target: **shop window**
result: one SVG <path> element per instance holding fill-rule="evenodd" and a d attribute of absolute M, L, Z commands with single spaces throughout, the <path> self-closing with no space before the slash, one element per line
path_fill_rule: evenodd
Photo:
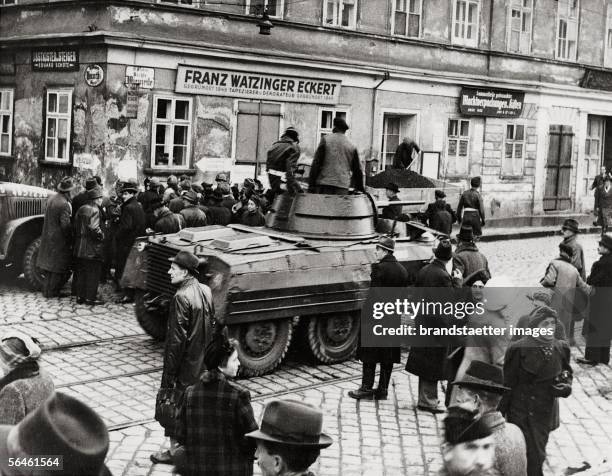
<path fill-rule="evenodd" d="M 355 28 L 356 24 L 357 4 L 357 0 L 326 0 L 324 14 L 324 24 L 331 26 L 335 26 L 351 28 Z"/>
<path fill-rule="evenodd" d="M 446 159 L 447 157 L 447 175 L 468 175 L 468 160 L 470 141 L 470 120 L 449 119 L 448 127 L 447 150 Z"/>
<path fill-rule="evenodd" d="M 508 21 L 508 34 L 507 45 L 508 51 L 526 54 L 530 53 L 531 43 L 532 22 L 533 8 L 533 0 L 512 0 L 512 4 L 509 8 Z"/>
<path fill-rule="evenodd" d="M 333 125 L 333 121 L 336 117 L 341 118 L 348 122 L 348 111 L 344 109 L 330 109 L 324 108 L 320 110 L 319 120 L 318 137 L 319 142 L 323 136 L 332 133 Z"/>
<path fill-rule="evenodd" d="M 279 139 L 281 112 L 281 105 L 276 103 L 239 101 L 238 105 L 235 160 L 237 164 L 265 164 L 267 156 L 267 151 L 271 146 L 275 142 Z"/>
<path fill-rule="evenodd" d="M 454 0 L 453 5 L 452 43 L 467 46 L 477 46 L 478 41 L 479 19 L 479 0 Z"/>
<path fill-rule="evenodd" d="M 525 146 L 525 129 L 524 125 L 507 124 L 506 129 L 506 133 L 504 145 L 504 154 L 502 160 L 502 176 L 513 176 L 522 175 L 523 171 Z"/>
<path fill-rule="evenodd" d="M 45 143 L 45 159 L 51 161 L 68 162 L 69 158 L 71 122 L 72 100 L 72 91 L 66 90 L 60 90 L 48 89 L 46 97 L 46 120 Z"/>
<path fill-rule="evenodd" d="M 578 28 L 579 0 L 558 0 L 557 44 L 556 55 L 557 59 L 572 60 L 576 60 L 576 48 Z"/>
<path fill-rule="evenodd" d="M 393 31 L 394 34 L 410 37 L 419 37 L 421 28 L 422 0 L 394 0 Z"/>
<path fill-rule="evenodd" d="M 13 113 L 13 89 L 0 89 L 0 155 L 10 155 L 12 148 L 12 135 Z"/>
<path fill-rule="evenodd" d="M 152 128 L 152 167 L 163 168 L 189 168 L 189 163 L 191 140 L 191 118 L 192 98 L 177 97 L 155 96 L 154 101 Z"/>
<path fill-rule="evenodd" d="M 283 10 L 284 4 L 283 0 L 246 0 L 246 14 L 255 15 L 259 16 L 263 14 L 264 10 L 267 10 L 268 15 L 271 17 L 282 18 L 283 14 Z"/>

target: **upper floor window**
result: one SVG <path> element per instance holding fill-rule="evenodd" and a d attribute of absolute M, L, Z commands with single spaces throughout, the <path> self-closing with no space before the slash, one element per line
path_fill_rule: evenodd
<path fill-rule="evenodd" d="M 576 60 L 576 49 L 578 28 L 579 0 L 558 0 L 557 44 L 556 53 L 557 59 Z"/>
<path fill-rule="evenodd" d="M 508 39 L 507 44 L 508 51 L 527 54 L 530 52 L 531 44 L 532 21 L 533 15 L 533 0 L 513 0 L 509 9 Z"/>
<path fill-rule="evenodd" d="M 191 98 L 155 96 L 152 126 L 153 130 L 152 139 L 152 167 L 169 168 L 185 168 L 189 166 L 191 127 Z"/>
<path fill-rule="evenodd" d="M 502 175 L 512 176 L 521 175 L 523 174 L 523 169 L 525 142 L 525 129 L 524 125 L 507 124 L 506 128 L 505 147 L 502 162 Z"/>
<path fill-rule="evenodd" d="M 607 8 L 606 23 L 605 49 L 604 63 L 604 67 L 608 68 L 612 67 L 612 3 L 608 2 Z"/>
<path fill-rule="evenodd" d="M 13 5 L 17 4 L 17 0 L 0 0 L 0 6 L 7 5 Z"/>
<path fill-rule="evenodd" d="M 450 119 L 448 125 L 447 148 L 447 175 L 467 175 L 468 171 L 468 162 L 470 139 L 470 120 Z"/>
<path fill-rule="evenodd" d="M 246 13 L 252 15 L 262 15 L 265 9 L 267 12 L 270 17 L 282 18 L 283 14 L 283 0 L 246 0 Z"/>
<path fill-rule="evenodd" d="M 324 14 L 324 24 L 332 26 L 337 26 L 351 28 L 355 28 L 356 24 L 357 10 L 357 0 L 326 0 Z"/>
<path fill-rule="evenodd" d="M 324 136 L 328 134 L 332 133 L 333 125 L 333 121 L 336 117 L 341 118 L 348 122 L 348 109 L 342 109 L 322 108 L 320 110 L 319 123 L 318 134 L 317 136 L 319 141 Z"/>
<path fill-rule="evenodd" d="M 10 155 L 12 146 L 12 134 L 13 112 L 13 89 L 0 89 L 0 155 Z"/>
<path fill-rule="evenodd" d="M 394 0 L 393 30 L 393 34 L 411 37 L 419 37 L 421 29 L 422 0 Z"/>
<path fill-rule="evenodd" d="M 45 159 L 53 161 L 68 162 L 69 158 L 71 122 L 72 100 L 72 90 L 48 89 L 46 99 Z"/>
<path fill-rule="evenodd" d="M 479 0 L 453 0 L 453 7 L 452 36 L 452 43 L 467 46 L 477 46 L 478 42 L 479 18 Z"/>

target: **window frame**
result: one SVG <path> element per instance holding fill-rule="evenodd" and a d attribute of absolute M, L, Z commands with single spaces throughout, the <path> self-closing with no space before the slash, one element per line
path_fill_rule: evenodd
<path fill-rule="evenodd" d="M 580 0 L 558 0 L 556 20 L 555 49 L 555 59 L 566 61 L 576 61 L 578 50 L 579 27 L 580 13 Z M 569 51 L 569 45 L 571 41 L 567 35 L 570 23 L 575 23 L 575 36 L 573 40 L 574 44 L 574 52 L 570 58 Z M 562 39 L 560 36 L 561 22 L 565 18 L 565 30 L 566 36 Z M 565 42 L 564 49 L 566 54 L 561 57 L 560 46 L 559 48 L 561 39 Z M 571 5 L 573 2 L 575 6 L 574 9 L 576 13 L 575 17 L 571 17 Z M 562 12 L 563 3 L 567 3 L 567 12 Z"/>
<path fill-rule="evenodd" d="M 279 13 L 278 15 L 273 15 L 268 10 L 268 16 L 271 18 L 282 19 L 284 16 L 284 0 L 277 0 Z M 245 5 L 245 14 L 251 16 L 259 14 L 256 13 L 251 13 L 250 10 L 251 4 L 251 0 L 246 0 Z M 269 0 L 264 0 L 264 7 L 267 11 Z M 260 14 L 259 15 L 263 14 L 263 12 Z"/>
<path fill-rule="evenodd" d="M 481 0 L 453 0 L 452 7 L 452 12 L 450 33 L 451 37 L 451 44 L 470 47 L 478 47 L 479 42 L 480 26 Z M 476 4 L 476 21 L 473 29 L 475 33 L 474 38 L 467 39 L 465 36 L 461 37 L 456 37 L 454 33 L 455 29 L 457 10 L 459 2 L 462 2 L 466 4 L 466 9 L 471 4 Z"/>
<path fill-rule="evenodd" d="M 70 163 L 71 157 L 72 112 L 73 100 L 73 89 L 58 87 L 51 87 L 46 90 L 45 99 L 44 135 L 44 160 L 49 162 L 64 163 Z M 49 119 L 56 119 L 56 129 L 59 133 L 57 121 L 61 119 L 67 119 L 67 126 L 66 130 L 67 134 L 66 141 L 66 158 L 57 158 L 58 135 L 50 139 L 55 139 L 55 156 L 49 156 L 48 152 L 49 130 Z M 58 97 L 57 103 L 59 111 L 59 95 L 68 95 L 67 113 L 53 112 L 49 112 L 49 98 L 50 94 L 56 94 Z"/>
<path fill-rule="evenodd" d="M 533 36 L 534 14 L 534 0 L 527 0 L 530 2 L 530 6 L 526 7 L 522 4 L 525 0 L 520 0 L 522 6 L 515 6 L 511 4 L 508 6 L 507 15 L 507 26 L 506 49 L 509 52 L 523 54 L 530 54 L 532 46 Z M 519 46 L 517 50 L 511 49 L 512 29 L 512 14 L 513 10 L 518 10 L 520 13 L 520 18 L 521 28 L 519 31 Z M 522 31 L 523 17 L 527 11 L 530 15 L 529 28 L 529 39 L 527 51 L 521 51 L 521 39 L 524 32 Z"/>
<path fill-rule="evenodd" d="M 404 0 L 406 7 L 406 11 L 404 12 L 406 15 L 406 29 L 405 33 L 395 33 L 396 19 L 396 14 L 398 11 L 396 7 L 398 0 L 392 0 L 391 32 L 392 36 L 399 36 L 409 38 L 421 38 L 423 25 L 422 19 L 423 9 L 423 2 L 426 0 L 419 0 L 419 6 L 418 13 L 412 13 L 409 11 L 410 7 L 410 0 Z M 407 34 L 409 33 L 410 16 L 419 16 L 419 25 L 418 32 L 416 36 Z"/>
<path fill-rule="evenodd" d="M 503 177 L 514 177 L 523 176 L 525 172 L 525 158 L 527 139 L 526 140 L 527 126 L 523 123 L 505 123 L 505 129 L 501 160 L 502 161 L 501 166 L 500 175 Z M 521 144 L 520 172 L 515 170 L 513 165 L 512 169 L 513 169 L 511 173 L 507 172 L 504 168 L 505 161 L 510 160 L 513 164 L 518 160 L 515 156 L 516 148 L 515 146 Z M 516 127 L 523 127 L 523 140 L 517 140 L 516 138 Z M 512 144 L 512 157 L 508 158 L 506 155 L 506 146 Z M 508 128 L 513 127 L 513 138 L 508 138 Z"/>
<path fill-rule="evenodd" d="M 1 87 L 0 90 L 0 156 L 6 157 L 10 157 L 12 155 L 13 137 L 14 106 L 14 88 L 9 88 Z M 1 138 L 4 133 L 3 133 L 1 129 L 2 123 L 2 119 L 5 115 L 9 117 L 8 124 L 8 152 L 3 152 L 1 148 Z M 8 105 L 10 107 L 6 110 L 2 109 L 2 105 L 1 98 L 5 94 L 9 95 Z"/>
<path fill-rule="evenodd" d="M 18 4 L 18 0 L 13 0 L 13 2 L 8 4 L 4 2 L 7 0 L 1 0 L 0 5 L 0 7 L 9 6 L 14 6 Z"/>
<path fill-rule="evenodd" d="M 198 6 L 195 4 L 199 3 L 203 3 L 202 2 L 198 2 L 198 0 L 176 0 L 176 2 L 171 0 L 157 0 L 158 5 L 159 4 L 166 4 L 185 7 L 190 7 L 192 8 Z M 186 1 L 191 1 L 191 3 L 182 3 Z"/>
<path fill-rule="evenodd" d="M 450 177 L 461 177 L 468 176 L 469 172 L 469 160 L 472 142 L 471 140 L 472 126 L 472 120 L 460 117 L 449 117 L 447 122 L 445 148 L 445 157 L 446 163 L 445 168 L 448 172 L 450 161 L 451 159 L 456 161 L 461 157 L 459 154 L 460 147 L 459 145 L 462 140 L 467 141 L 465 161 L 465 172 L 458 172 L 446 173 L 445 176 Z M 450 125 L 451 121 L 457 121 L 458 125 L 457 129 L 458 135 L 452 137 L 449 133 Z M 456 154 L 452 156 L 449 153 L 449 144 L 451 140 L 457 140 Z M 461 122 L 468 122 L 468 136 L 461 136 Z"/>
<path fill-rule="evenodd" d="M 185 96 L 168 94 L 153 94 L 153 103 L 151 123 L 151 142 L 150 165 L 151 169 L 162 170 L 178 170 L 189 169 L 191 165 L 193 122 L 193 98 L 189 96 Z M 160 166 L 155 163 L 155 155 L 157 143 L 156 140 L 156 127 L 158 124 L 171 125 L 172 129 L 171 137 L 174 137 L 174 127 L 177 125 L 187 125 L 186 163 L 178 166 L 173 164 L 174 156 L 169 157 L 169 162 L 167 166 Z M 189 120 L 177 119 L 174 118 L 177 100 L 189 102 Z M 157 118 L 158 100 L 171 100 L 171 119 Z M 170 148 L 174 148 L 174 138 Z"/>
<path fill-rule="evenodd" d="M 353 13 L 351 17 L 353 23 L 346 26 L 341 24 L 341 19 L 342 15 L 341 12 L 343 8 L 345 0 L 325 0 L 323 5 L 322 24 L 324 26 L 337 28 L 352 29 L 357 29 L 357 16 L 359 5 L 359 0 L 354 0 L 354 9 Z M 328 6 L 330 3 L 338 5 L 338 11 L 337 20 L 340 20 L 340 22 L 332 23 L 327 23 L 327 18 Z M 333 16 L 332 19 L 333 22 Z"/>
<path fill-rule="evenodd" d="M 322 134 L 328 135 L 332 133 L 333 125 L 333 121 L 337 115 L 338 112 L 345 113 L 346 120 L 347 124 L 350 124 L 350 108 L 347 106 L 320 106 L 318 109 L 317 134 L 315 140 L 316 140 L 315 151 L 320 143 L 322 138 Z M 331 118 L 332 127 L 328 128 L 322 128 L 322 115 L 324 111 L 332 111 L 332 120 Z M 350 128 L 346 133 L 348 137 L 350 134 Z"/>

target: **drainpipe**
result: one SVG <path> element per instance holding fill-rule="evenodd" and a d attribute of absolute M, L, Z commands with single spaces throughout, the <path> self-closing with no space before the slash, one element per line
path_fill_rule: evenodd
<path fill-rule="evenodd" d="M 371 155 L 373 150 L 374 134 L 374 126 L 376 118 L 376 104 L 378 89 L 382 84 L 390 78 L 390 74 L 388 71 L 384 71 L 383 75 L 383 79 L 382 79 L 375 85 L 373 89 L 372 100 L 372 106 L 371 133 L 370 141 L 371 149 Z"/>

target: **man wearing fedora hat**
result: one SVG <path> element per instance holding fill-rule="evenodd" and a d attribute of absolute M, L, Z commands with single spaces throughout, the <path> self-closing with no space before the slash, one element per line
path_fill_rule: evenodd
<path fill-rule="evenodd" d="M 372 399 L 383 400 L 387 398 L 393 364 L 401 362 L 401 349 L 397 347 L 389 348 L 385 347 L 379 348 L 358 346 L 357 358 L 362 361 L 363 367 L 361 388 L 349 392 L 349 397 L 357 399 Z M 402 288 L 408 285 L 409 276 L 407 271 L 397 260 L 394 255 L 395 241 L 391 238 L 383 235 L 377 244 L 376 251 L 377 263 L 372 264 L 370 288 Z M 380 364 L 380 375 L 377 390 L 373 389 L 376 368 L 376 364 Z"/>
<path fill-rule="evenodd" d="M 0 425 L 0 473 L 4 476 L 19 476 L 32 474 L 73 476 L 77 475 L 98 476 L 112 476 L 104 462 L 109 446 L 108 430 L 100 417 L 88 406 L 73 397 L 57 392 L 15 426 Z M 37 471 L 10 463 L 16 460 L 39 460 L 40 464 Z"/>
<path fill-rule="evenodd" d="M 383 208 L 381 216 L 382 218 L 394 220 L 398 219 L 402 213 L 403 208 L 402 205 L 393 205 L 391 202 L 399 201 L 399 197 L 397 195 L 399 192 L 399 188 L 397 184 L 391 182 L 387 184 L 385 190 L 386 196 L 390 204 Z"/>
<path fill-rule="evenodd" d="M 197 381 L 204 369 L 203 361 L 204 357 L 203 350 L 213 334 L 214 324 L 214 308 L 210 288 L 198 281 L 202 263 L 198 257 L 192 253 L 184 250 L 178 252 L 176 256 L 168 259 L 172 262 L 168 273 L 172 284 L 178 287 L 170 305 L 160 390 L 175 389 L 180 393 Z M 174 454 L 179 446 L 177 439 L 178 428 L 165 427 L 166 434 L 171 440 L 170 450 L 151 455 L 151 460 L 155 463 L 172 464 Z"/>
<path fill-rule="evenodd" d="M 579 223 L 574 219 L 565 219 L 561 230 L 563 237 L 562 243 L 573 248 L 573 253 L 571 263 L 578 271 L 582 279 L 586 280 L 586 273 L 583 248 L 577 240 L 579 232 Z"/>
<path fill-rule="evenodd" d="M 457 235 L 458 243 L 453 258 L 454 267 L 460 270 L 463 276 L 467 277 L 480 270 L 484 270 L 485 274 L 483 283 L 486 283 L 491 276 L 488 265 L 488 259 L 478 249 L 474 241 L 473 231 L 471 225 L 462 225 L 460 231 Z"/>
<path fill-rule="evenodd" d="M 299 193 L 303 192 L 302 188 L 295 178 L 295 171 L 297 167 L 297 162 L 300 157 L 301 153 L 299 145 L 299 132 L 293 127 L 288 127 L 283 134 L 279 141 L 275 142 L 268 151 L 266 165 L 270 187 L 275 196 L 282 193 L 282 179 L 285 178 L 287 191 L 291 194 Z"/>
<path fill-rule="evenodd" d="M 443 190 L 435 190 L 435 202 L 428 204 L 424 216 L 425 220 L 429 227 L 441 232 L 450 236 L 452 229 L 452 224 L 457 221 L 457 216 L 449 204 L 445 202 L 446 195 Z"/>
<path fill-rule="evenodd" d="M 311 465 L 315 463 L 320 454 L 321 449 L 329 447 L 332 443 L 332 439 L 322 432 L 323 416 L 321 411 L 305 403 L 291 400 L 273 400 L 266 405 L 263 412 L 260 429 L 246 434 L 246 437 L 255 439 L 257 443 L 257 449 L 255 455 L 263 476 L 302 476 L 313 475 L 308 470 Z"/>
<path fill-rule="evenodd" d="M 494 467 L 504 476 L 525 476 L 527 469 L 527 465 L 525 439 L 519 427 L 506 421 L 503 415 L 497 409 L 504 395 L 509 389 L 504 384 L 503 369 L 499 366 L 476 360 L 471 362 L 463 377 L 451 383 L 456 389 L 455 401 L 460 404 L 474 402 L 478 403 L 478 411 L 479 415 L 492 431 L 495 447 Z"/>
<path fill-rule="evenodd" d="M 72 260 L 72 242 L 73 238 L 71 216 L 72 218 L 72 207 L 71 202 L 76 189 L 76 184 L 72 177 L 64 177 L 57 187 L 58 193 L 52 195 L 48 198 L 45 213 L 37 262 L 37 266 L 42 269 L 44 274 L 43 295 L 47 297 L 60 297 L 60 290 L 66 280 Z"/>

